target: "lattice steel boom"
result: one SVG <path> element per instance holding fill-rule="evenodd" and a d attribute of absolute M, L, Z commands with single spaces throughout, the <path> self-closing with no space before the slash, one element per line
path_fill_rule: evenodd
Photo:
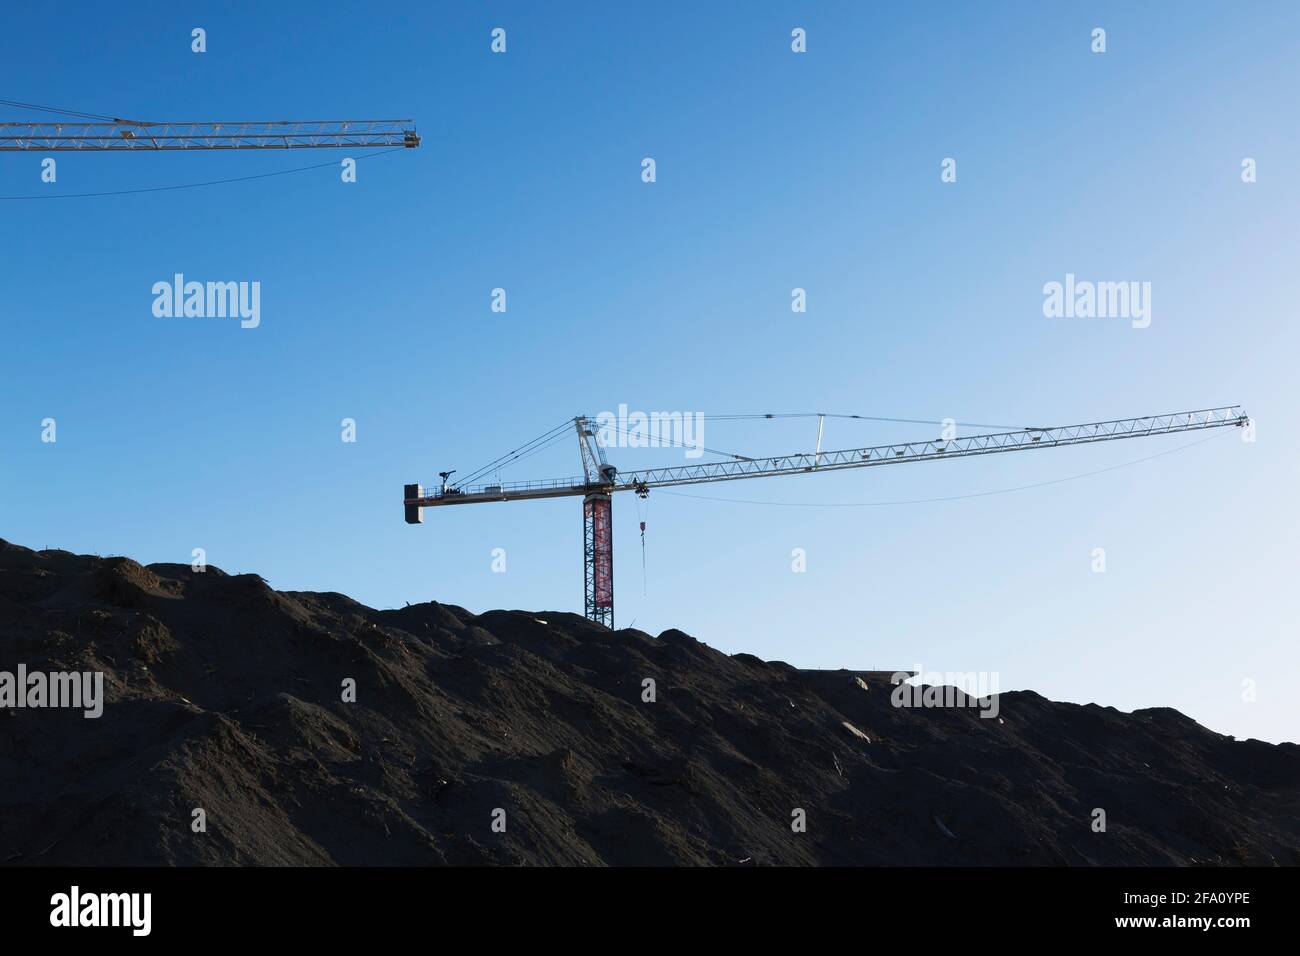
<path fill-rule="evenodd" d="M 56 121 L 0 123 L 0 151 L 131 151 L 273 149 L 324 148 L 419 147 L 420 139 L 410 119 L 390 120 L 262 121 L 221 122 L 144 122 L 120 120 L 109 122 Z"/>
<path fill-rule="evenodd" d="M 584 497 L 584 574 L 587 617 L 613 627 L 611 496 L 616 492 L 633 491 L 644 498 L 651 489 L 712 482 L 829 471 L 1095 443 L 1232 426 L 1243 427 L 1250 421 L 1239 405 L 1161 415 L 1055 427 L 1036 427 L 957 438 L 932 440 L 770 457 L 739 457 L 735 460 L 622 472 L 607 463 L 590 418 L 574 418 L 585 475 L 565 479 L 456 486 L 445 478 L 437 491 L 429 495 L 421 484 L 406 485 L 404 495 L 405 521 L 421 524 L 425 507 L 574 496 Z"/>

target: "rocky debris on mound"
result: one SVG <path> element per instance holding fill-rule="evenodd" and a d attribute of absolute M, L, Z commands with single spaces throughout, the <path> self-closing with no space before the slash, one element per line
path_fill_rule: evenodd
<path fill-rule="evenodd" d="M 378 611 L 334 593 L 276 592 L 257 576 L 27 549 L 0 541 L 0 672 L 102 672 L 104 706 L 97 720 L 70 709 L 11 708 L 0 712 L 0 863 L 12 864 L 943 864 L 1300 864 L 1300 747 L 1225 738 L 1164 707 L 1137 712 L 1055 703 L 1027 691 L 1000 695 L 996 721 L 969 707 L 896 707 L 879 674 L 813 671 L 714 650 L 681 632 L 609 631 L 570 613 L 495 611 L 479 615 L 438 602 Z"/>

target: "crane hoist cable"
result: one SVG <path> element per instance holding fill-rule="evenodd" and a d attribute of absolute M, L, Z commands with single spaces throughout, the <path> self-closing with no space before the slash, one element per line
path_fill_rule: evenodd
<path fill-rule="evenodd" d="M 648 595 L 647 576 L 646 547 L 646 531 L 649 503 L 648 492 L 644 494 L 638 493 L 638 505 L 637 503 L 640 530 L 643 582 L 643 596 Z"/>

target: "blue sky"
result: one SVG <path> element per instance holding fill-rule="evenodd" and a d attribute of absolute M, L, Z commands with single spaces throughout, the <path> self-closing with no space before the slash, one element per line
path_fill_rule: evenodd
<path fill-rule="evenodd" d="M 0 364 L 0 535 L 28 546 L 186 562 L 196 546 L 225 571 L 259 571 L 278 589 L 339 590 L 377 607 L 434 599 L 470 607 L 581 611 L 581 504 L 567 499 L 431 511 L 420 528 L 401 522 L 401 485 L 480 465 L 572 415 L 629 407 L 723 414 L 814 411 L 1017 424 L 1064 424 L 1241 402 L 1259 423 L 1253 445 L 1235 430 L 1021 455 L 706 486 L 650 496 L 644 596 L 635 498 L 615 500 L 617 621 L 654 632 L 676 626 L 717 647 L 806 666 L 998 672 L 1001 687 L 1121 707 L 1174 706 L 1224 734 L 1296 740 L 1297 613 L 1292 598 L 1300 455 L 1293 437 L 1300 157 L 1294 4 L 1130 4 L 594 3 L 578 4 L 270 4 L 34 4 L 12 9 L 0 40 L 0 97 L 134 119 L 415 118 L 423 147 L 379 157 L 344 151 L 58 155 L 58 183 L 40 182 L 40 153 L 0 153 L 0 196 L 47 196 L 201 182 L 358 158 L 359 182 L 344 185 L 335 167 L 207 188 L 105 198 L 3 199 L 5 347 Z M 260 281 L 262 324 L 153 317 L 151 286 L 179 272 L 195 279 Z M 1042 286 L 1065 277 L 1152 283 L 1152 323 L 1043 317 Z M 707 423 L 706 445 L 762 454 L 809 450 L 814 422 Z M 933 436 L 932 427 L 830 422 L 827 448 Z M 571 476 L 579 470 L 576 440 L 501 473 L 504 480 Z M 611 449 L 624 470 L 682 460 L 670 450 Z M 490 53 L 490 30 L 507 29 L 507 54 Z M 792 28 L 807 29 L 808 53 L 790 52 Z M 807 289 L 808 312 L 790 312 L 793 287 Z M 194 26 L 207 29 L 208 52 L 190 52 Z M 939 181 L 944 157 L 957 159 L 957 183 Z M 40 441 L 45 417 L 57 419 L 58 443 Z M 357 442 L 340 441 L 341 419 L 357 420 Z M 507 573 L 492 573 L 492 548 L 506 548 Z M 507 313 L 489 310 L 495 287 L 507 289 Z M 1257 160 L 1258 182 L 1240 181 L 1244 157 Z M 1096 26 L 1107 29 L 1107 52 L 1089 50 Z M 656 159 L 657 182 L 640 181 L 645 156 Z M 792 549 L 807 552 L 807 572 L 791 571 Z M 1185 445 L 1158 458 L 1059 483 Z"/>

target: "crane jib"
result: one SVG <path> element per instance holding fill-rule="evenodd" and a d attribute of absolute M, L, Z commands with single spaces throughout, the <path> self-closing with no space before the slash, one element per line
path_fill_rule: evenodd
<path fill-rule="evenodd" d="M 585 477 L 459 486 L 449 484 L 446 471 L 437 492 L 427 493 L 421 484 L 405 485 L 403 500 L 406 523 L 422 523 L 424 507 L 579 496 L 584 498 L 585 609 L 587 618 L 613 628 L 613 597 L 611 497 L 614 492 L 633 491 L 644 498 L 651 489 L 711 482 L 839 470 L 1094 443 L 1230 426 L 1244 427 L 1253 425 L 1239 405 L 1168 414 L 1055 427 L 1034 427 L 962 437 L 950 437 L 824 452 L 819 441 L 816 452 L 761 458 L 740 457 L 736 459 L 620 473 L 604 461 L 603 451 L 594 440 L 587 418 L 575 418 Z"/>
<path fill-rule="evenodd" d="M 622 473 L 618 490 L 628 490 L 638 484 L 651 488 L 806 472 L 834 470 L 1064 446 L 1183 432 L 1215 427 L 1246 425 L 1247 418 L 1237 405 L 1223 408 L 1052 428 L 1028 428 L 1020 431 L 925 441 L 771 458 L 719 462 Z"/>
<path fill-rule="evenodd" d="M 704 463 L 625 472 L 612 471 L 613 481 L 573 478 L 450 487 L 432 494 L 407 495 L 403 502 L 420 507 L 585 495 L 597 490 L 640 492 L 659 487 L 835 470 L 1054 447 L 1183 432 L 1216 427 L 1246 425 L 1248 418 L 1238 405 L 1218 408 L 1058 427 L 1032 427 L 1015 431 L 781 456 Z"/>
<path fill-rule="evenodd" d="M 0 123 L 0 151 L 144 151 L 319 148 L 419 147 L 421 140 L 410 119 L 390 120 L 245 121 L 231 122 L 142 122 L 123 120 L 108 122 L 61 121 Z"/>

